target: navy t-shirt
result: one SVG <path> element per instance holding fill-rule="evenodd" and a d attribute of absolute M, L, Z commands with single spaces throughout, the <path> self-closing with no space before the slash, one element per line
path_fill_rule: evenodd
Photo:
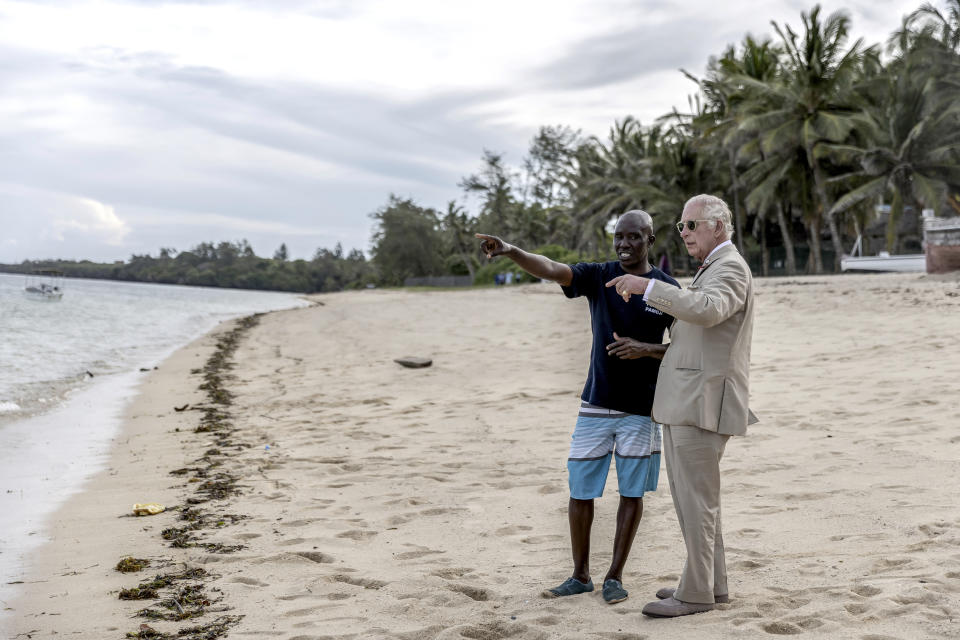
<path fill-rule="evenodd" d="M 593 336 L 590 370 L 581 398 L 587 402 L 610 409 L 649 417 L 652 407 L 660 361 L 652 357 L 626 360 L 607 354 L 606 346 L 614 341 L 614 331 L 622 338 L 629 337 L 645 343 L 662 344 L 664 332 L 672 323 L 674 318 L 652 307 L 648 307 L 640 295 L 632 295 L 628 303 L 612 288 L 605 287 L 606 282 L 625 273 L 618 261 L 603 263 L 580 263 L 572 265 L 573 279 L 570 285 L 561 289 L 568 298 L 586 296 L 590 306 Z M 678 282 L 656 267 L 642 277 L 660 280 L 678 287 Z"/>

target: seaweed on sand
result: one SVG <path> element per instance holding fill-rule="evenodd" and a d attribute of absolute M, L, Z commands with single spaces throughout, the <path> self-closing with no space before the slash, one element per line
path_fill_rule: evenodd
<path fill-rule="evenodd" d="M 120 560 L 116 566 L 115 570 L 123 573 L 136 572 L 150 566 L 150 559 L 134 558 L 129 556 Z"/>
<path fill-rule="evenodd" d="M 171 621 L 179 621 L 204 615 L 207 607 L 213 603 L 207 596 L 205 589 L 202 584 L 183 585 L 168 597 L 161 600 L 155 605 L 148 607 L 137 612 L 136 616 L 152 619 L 159 619 Z"/>
<path fill-rule="evenodd" d="M 135 587 L 127 589 L 122 589 L 119 594 L 119 599 L 124 600 L 133 600 L 154 599 L 159 597 L 159 589 L 165 588 L 179 581 L 192 580 L 197 580 L 206 576 L 207 572 L 201 568 L 191 568 L 178 573 L 160 574 L 156 575 L 152 580 L 144 581 Z"/>
<path fill-rule="evenodd" d="M 199 387 L 207 397 L 206 403 L 189 407 L 203 413 L 194 433 L 212 433 L 214 445 L 208 445 L 203 455 L 188 466 L 170 471 L 171 475 L 185 477 L 186 486 L 195 486 L 195 492 L 180 509 L 181 525 L 164 529 L 160 535 L 175 547 L 200 547 L 211 553 L 231 553 L 245 546 L 200 541 L 203 530 L 223 528 L 249 516 L 232 514 L 216 514 L 198 507 L 202 504 L 227 499 L 242 493 L 238 476 L 218 470 L 233 452 L 250 446 L 233 438 L 235 431 L 228 408 L 234 402 L 234 394 L 226 387 L 232 379 L 233 357 L 243 333 L 259 323 L 259 314 L 240 319 L 233 328 L 219 337 L 213 351 L 202 368 L 190 371 L 203 376 Z M 202 581 L 206 574 L 201 568 L 176 574 L 158 575 L 152 580 L 125 591 L 127 596 L 149 597 L 159 599 L 156 603 L 138 612 L 137 616 L 168 621 L 180 621 L 204 615 L 212 602 Z M 146 624 L 141 625 L 139 632 L 126 634 L 128 638 L 148 638 L 160 640 L 214 640 L 226 635 L 228 629 L 239 622 L 242 616 L 221 616 L 212 622 L 179 630 L 174 634 L 156 631 Z M 197 580 L 196 584 L 179 585 L 161 595 L 160 591 L 182 580 Z"/>
<path fill-rule="evenodd" d="M 190 627 L 179 630 L 176 634 L 162 633 L 155 630 L 145 624 L 141 624 L 139 632 L 126 634 L 126 638 L 157 640 L 215 640 L 225 636 L 228 629 L 238 623 L 243 616 L 229 616 L 222 616 L 211 622 L 202 625 Z"/>
<path fill-rule="evenodd" d="M 159 597 L 158 593 L 155 589 L 136 587 L 126 589 L 121 589 L 119 593 L 119 600 L 135 600 L 154 599 Z"/>

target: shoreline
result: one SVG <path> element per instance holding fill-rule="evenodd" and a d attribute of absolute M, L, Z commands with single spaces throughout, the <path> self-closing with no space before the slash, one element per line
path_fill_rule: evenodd
<path fill-rule="evenodd" d="M 63 627 L 43 623 L 44 616 L 61 616 L 65 623 L 71 618 L 53 610 L 45 598 L 69 597 L 69 593 L 98 593 L 100 597 L 89 598 L 73 616 L 82 618 L 82 625 L 73 630 L 104 637 L 137 629 L 124 620 L 144 604 L 122 602 L 107 594 L 129 586 L 130 576 L 114 571 L 114 565 L 125 556 L 153 558 L 158 569 L 184 563 L 176 549 L 166 549 L 157 527 L 160 518 L 173 514 L 172 510 L 158 516 L 133 517 L 131 504 L 156 502 L 172 508 L 178 505 L 180 488 L 173 484 L 169 462 L 187 459 L 191 452 L 174 434 L 190 431 L 195 412 L 175 412 L 173 400 L 186 404 L 202 403 L 204 398 L 193 370 L 199 369 L 214 350 L 217 340 L 241 320 L 221 322 L 207 333 L 174 351 L 149 372 L 126 374 L 128 388 L 112 409 L 122 414 L 108 450 L 100 453 L 105 462 L 73 489 L 72 496 L 45 517 L 40 529 L 47 533 L 44 540 L 30 549 L 22 564 L 23 579 L 0 586 L 5 611 L 0 612 L 0 629 L 9 626 L 17 633 L 33 633 L 48 627 L 63 634 Z M 49 593 L 42 585 L 56 575 L 64 592 Z M 86 556 L 98 560 L 85 567 L 74 567 L 73 557 Z M 21 603 L 42 604 L 39 608 L 17 606 Z M 39 417 L 56 420 L 57 412 Z M 76 409 L 68 405 L 63 410 Z"/>
<path fill-rule="evenodd" d="M 49 541 L 45 533 L 50 516 L 73 496 L 81 492 L 92 477 L 101 471 L 122 427 L 121 415 L 124 408 L 139 391 L 142 374 L 130 372 L 100 379 L 56 408 L 3 426 L 2 443 L 8 450 L 4 456 L 4 477 L 11 483 L 0 496 L 0 575 L 5 583 L 21 579 L 26 571 L 27 555 L 37 547 Z M 3 588 L 0 584 L 0 601 Z"/>
<path fill-rule="evenodd" d="M 215 503 L 217 513 L 245 516 L 207 533 L 200 541 L 245 547 L 233 553 L 169 548 L 159 533 L 179 524 L 177 511 L 139 518 L 125 516 L 133 502 L 184 503 L 189 475 L 171 476 L 171 470 L 193 467 L 214 440 L 192 433 L 200 416 L 172 407 L 204 402 L 197 375 L 216 345 L 216 331 L 180 350 L 147 376 L 111 452 L 110 465 L 53 518 L 54 541 L 38 551 L 9 636 L 30 631 L 34 639 L 78 632 L 84 637 L 122 637 L 143 622 L 167 632 L 227 615 L 243 615 L 228 636 L 319 638 L 665 638 L 764 637 L 787 634 L 814 637 L 951 637 L 960 607 L 960 440 L 953 423 L 960 407 L 955 391 L 960 362 L 940 355 L 960 348 L 955 326 L 960 306 L 959 280 L 898 275 L 833 277 L 815 286 L 783 279 L 758 281 L 757 332 L 754 337 L 752 405 L 762 420 L 746 437 L 732 440 L 723 461 L 725 526 L 732 601 L 711 613 L 668 622 L 647 619 L 639 611 L 655 590 L 676 580 L 683 552 L 667 486 L 647 495 L 643 520 L 623 578 L 631 598 L 612 608 L 593 596 L 543 601 L 538 592 L 568 575 L 565 457 L 589 355 L 589 323 L 584 302 L 568 300 L 551 284 L 445 292 L 367 291 L 324 295 L 325 305 L 265 314 L 234 353 L 232 420 L 239 437 L 216 469 L 236 476 L 241 493 Z M 149 602 L 117 601 L 117 593 L 157 574 L 192 567 L 204 568 L 208 593 L 216 594 L 206 616 L 176 624 L 130 617 Z M 604 498 L 597 501 L 592 559 L 595 578 L 609 560 L 617 497 L 613 472 Z M 121 575 L 112 566 L 123 556 L 171 560 L 170 566 Z M 433 367 L 407 371 L 391 361 L 406 354 L 433 357 Z"/>

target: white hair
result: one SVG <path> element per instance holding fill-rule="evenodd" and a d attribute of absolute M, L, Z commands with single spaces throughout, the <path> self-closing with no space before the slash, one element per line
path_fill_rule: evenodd
<path fill-rule="evenodd" d="M 698 206 L 703 219 L 716 221 L 714 225 L 721 224 L 728 239 L 732 238 L 734 234 L 734 227 L 730 210 L 725 201 L 718 197 L 706 194 L 700 194 L 689 199 L 684 206 L 684 210 L 691 206 Z"/>

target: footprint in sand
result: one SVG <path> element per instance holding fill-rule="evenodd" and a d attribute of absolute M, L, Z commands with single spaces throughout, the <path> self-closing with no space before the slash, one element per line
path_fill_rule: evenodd
<path fill-rule="evenodd" d="M 288 546 L 299 545 L 305 543 L 307 539 L 301 538 L 293 538 L 288 540 L 284 540 L 277 543 L 280 546 Z"/>
<path fill-rule="evenodd" d="M 420 515 L 427 516 L 436 516 L 465 511 L 468 509 L 461 507 L 437 507 L 424 510 L 420 512 Z"/>
<path fill-rule="evenodd" d="M 891 600 L 902 605 L 907 605 L 918 604 L 930 607 L 934 607 L 943 603 L 945 599 L 944 595 L 919 587 L 913 587 L 891 599 Z"/>
<path fill-rule="evenodd" d="M 511 623 L 498 621 L 473 625 L 460 625 L 446 629 L 440 635 L 432 636 L 439 640 L 467 638 L 473 640 L 500 640 L 505 638 L 524 637 L 528 630 L 528 626 L 515 622 Z M 543 637 L 540 633 L 535 637 Z"/>
<path fill-rule="evenodd" d="M 327 606 L 305 608 L 303 609 L 297 609 L 288 611 L 283 614 L 284 616 L 293 617 L 297 617 L 314 616 L 318 614 L 330 605 L 325 605 Z M 313 626 L 311 624 L 306 626 Z M 299 624 L 294 626 L 300 626 Z"/>
<path fill-rule="evenodd" d="M 912 559 L 900 558 L 883 558 L 874 563 L 874 569 L 879 572 L 882 572 L 887 570 L 899 568 L 911 563 Z"/>
<path fill-rule="evenodd" d="M 859 539 L 860 540 L 874 540 L 881 539 L 887 536 L 887 534 L 881 533 L 875 533 L 873 534 L 839 534 L 828 537 L 830 541 L 838 542 L 839 541 Z"/>
<path fill-rule="evenodd" d="M 490 600 L 491 594 L 488 590 L 478 587 L 462 584 L 452 584 L 447 585 L 447 589 L 464 595 L 472 599 L 472 600 L 484 602 Z"/>
<path fill-rule="evenodd" d="M 245 577 L 237 577 L 230 580 L 230 582 L 235 583 L 244 584 L 249 586 L 262 587 L 269 586 L 269 584 L 253 578 Z"/>
<path fill-rule="evenodd" d="M 359 578 L 342 574 L 337 574 L 329 578 L 329 580 L 340 583 L 361 587 L 365 589 L 378 590 L 389 583 L 385 581 L 367 578 Z"/>
<path fill-rule="evenodd" d="M 527 544 L 543 544 L 560 540 L 565 539 L 564 536 L 553 534 L 547 534 L 549 535 L 532 536 L 521 539 L 521 542 Z"/>
<path fill-rule="evenodd" d="M 322 552 L 316 551 L 305 551 L 301 552 L 296 552 L 294 554 L 316 563 L 333 563 L 335 559 L 331 556 Z"/>
<path fill-rule="evenodd" d="M 532 530 L 532 527 L 525 525 L 511 525 L 496 530 L 496 535 L 501 536 L 505 536 L 512 535 L 518 533 Z"/>
<path fill-rule="evenodd" d="M 390 506 L 399 505 L 417 506 L 429 503 L 426 499 L 415 497 L 406 497 L 387 501 L 383 504 Z"/>
<path fill-rule="evenodd" d="M 337 465 L 346 463 L 349 459 L 345 457 L 331 457 L 329 458 L 321 458 L 311 461 L 315 464 L 328 464 Z"/>
<path fill-rule="evenodd" d="M 544 495 L 558 493 L 562 490 L 558 487 L 553 485 L 544 485 L 539 488 L 538 491 L 539 494 Z"/>
<path fill-rule="evenodd" d="M 452 567 L 450 568 L 441 569 L 431 572 L 431 575 L 446 579 L 460 578 L 474 571 L 472 568 Z"/>
<path fill-rule="evenodd" d="M 870 585 L 859 585 L 851 589 L 852 592 L 862 597 L 871 597 L 879 594 L 883 591 L 881 589 Z"/>
<path fill-rule="evenodd" d="M 934 537 L 935 536 L 941 536 L 949 530 L 951 526 L 948 522 L 940 522 L 925 524 L 918 527 L 920 531 L 928 536 Z"/>
<path fill-rule="evenodd" d="M 751 507 L 750 508 L 750 513 L 758 515 L 766 515 L 783 512 L 784 511 L 791 510 L 778 505 L 756 505 Z"/>
<path fill-rule="evenodd" d="M 377 535 L 378 532 L 370 530 L 353 529 L 338 534 L 334 537 L 356 540 L 363 540 L 371 538 Z"/>
<path fill-rule="evenodd" d="M 241 540 L 251 540 L 256 538 L 261 537 L 262 534 L 254 533 L 242 533 L 234 535 L 234 538 Z"/>
<path fill-rule="evenodd" d="M 802 607 L 810 603 L 810 599 L 799 598 L 787 596 L 776 597 L 772 600 L 763 601 L 757 604 L 757 609 L 764 617 L 773 617 L 785 610 L 793 611 Z"/>
<path fill-rule="evenodd" d="M 738 612 L 735 616 L 729 619 L 734 626 L 740 626 L 754 621 L 758 618 L 762 617 L 760 613 L 750 611 Z"/>
<path fill-rule="evenodd" d="M 795 621 L 797 626 L 801 627 L 804 631 L 809 631 L 821 627 L 824 623 L 821 619 L 812 617 L 807 617 Z"/>
<path fill-rule="evenodd" d="M 816 563 L 804 563 L 798 571 L 799 575 L 812 576 L 820 576 L 825 574 L 826 572 L 825 568 L 821 565 Z"/>
<path fill-rule="evenodd" d="M 394 554 L 394 557 L 401 560 L 415 559 L 430 555 L 446 553 L 442 551 L 426 549 L 421 550 L 402 552 Z"/>
<path fill-rule="evenodd" d="M 796 625 L 786 622 L 780 621 L 764 624 L 762 628 L 768 633 L 776 635 L 797 635 L 802 633 L 802 629 Z"/>
<path fill-rule="evenodd" d="M 287 527 L 299 527 L 308 525 L 312 524 L 318 520 L 316 519 L 302 519 L 304 520 L 287 521 L 280 523 L 280 526 Z"/>

